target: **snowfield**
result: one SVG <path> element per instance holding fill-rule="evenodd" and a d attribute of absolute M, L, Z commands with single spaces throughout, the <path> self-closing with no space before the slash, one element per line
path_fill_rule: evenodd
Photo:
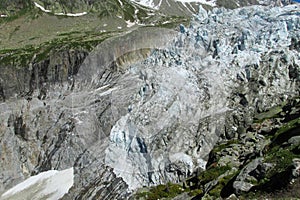
<path fill-rule="evenodd" d="M 27 199 L 36 200 L 40 199 L 55 200 L 62 198 L 69 190 L 72 186 L 74 182 L 74 175 L 73 168 L 70 168 L 62 171 L 50 170 L 31 177 L 5 192 L 0 198 L 0 200 L 16 200 Z"/>

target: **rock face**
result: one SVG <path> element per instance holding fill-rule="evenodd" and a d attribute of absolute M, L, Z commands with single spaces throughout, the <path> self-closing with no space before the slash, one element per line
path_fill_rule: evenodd
<path fill-rule="evenodd" d="M 77 67 L 82 60 L 81 53 L 74 53 L 72 57 L 68 57 L 71 53 L 63 53 L 50 57 L 46 65 L 35 65 L 31 68 L 23 68 L 25 75 L 30 74 L 36 68 L 37 73 L 26 79 L 23 90 L 17 90 L 12 91 L 5 83 L 15 84 L 11 89 L 18 88 L 18 82 L 9 82 L 9 77 L 4 76 L 10 72 L 11 68 L 3 68 L 4 89 L 5 98 L 1 105 L 1 161 L 1 192 L 3 192 L 31 175 L 39 174 L 41 172 L 56 169 L 62 170 L 73 166 L 75 175 L 74 184 L 70 192 L 65 198 L 73 199 L 77 198 L 82 199 L 102 199 L 106 198 L 113 199 L 119 199 L 128 196 L 126 183 L 120 178 L 114 175 L 111 168 L 104 163 L 105 151 L 108 145 L 108 138 L 111 128 L 120 117 L 119 111 L 128 110 L 123 104 L 127 93 L 131 91 L 135 92 L 139 90 L 137 83 L 119 79 L 119 75 L 123 70 L 119 67 L 124 67 L 148 55 L 152 48 L 161 48 L 167 42 L 166 38 L 174 36 L 174 31 L 162 29 L 156 29 L 152 35 L 145 34 L 151 29 L 144 29 L 127 34 L 122 38 L 114 38 L 101 44 L 96 52 L 90 55 L 82 66 L 97 67 L 101 66 L 99 74 L 103 79 L 96 84 L 86 72 L 94 68 L 79 71 Z M 41 99 L 39 87 L 32 87 L 32 92 L 28 92 L 32 83 L 38 83 L 46 88 L 45 96 Z M 120 89 L 117 98 L 112 95 L 115 83 Z M 120 48 L 129 41 L 133 44 L 125 49 Z M 115 81 L 122 84 L 125 88 L 121 90 Z M 26 93 L 26 98 L 13 96 Z M 148 39 L 148 43 L 140 43 L 146 39 Z M 41 74 L 38 70 L 45 70 L 46 72 Z M 60 61 L 60 55 L 66 59 Z M 58 69 L 51 74 L 52 69 Z M 95 57 L 99 60 L 95 63 Z M 88 65 L 91 61 L 94 65 Z M 80 71 L 78 77 L 74 77 Z"/>
<path fill-rule="evenodd" d="M 20 64 L 20 67 L 15 68 L 12 63 L 1 63 L 0 88 L 0 94 L 3 102 L 4 100 L 18 95 L 30 97 L 34 92 L 38 94 L 38 99 L 43 99 L 47 96 L 47 91 L 50 86 L 55 84 L 60 85 L 68 81 L 72 84 L 72 77 L 77 74 L 80 66 L 86 57 L 88 53 L 84 50 L 77 50 L 68 49 L 64 50 L 61 50 L 51 53 L 49 57 L 44 60 L 40 61 L 36 61 L 34 54 L 32 61 L 28 66 Z"/>
<path fill-rule="evenodd" d="M 258 138 L 245 137 L 246 129 L 252 122 L 253 117 L 265 118 L 259 114 L 299 94 L 299 23 L 298 13 L 300 9 L 299 5 L 291 5 L 282 8 L 255 6 L 233 10 L 217 9 L 207 12 L 202 7 L 189 28 L 180 27 L 180 33 L 175 37 L 172 31 L 155 30 L 152 35 L 131 33 L 115 41 L 108 41 L 87 56 L 79 52 L 74 61 L 68 60 L 72 73 L 68 73 L 69 67 L 65 68 L 61 82 L 47 85 L 49 73 L 42 74 L 44 67 L 35 66 L 36 72 L 32 72 L 33 76 L 39 76 L 29 84 L 30 98 L 7 98 L 6 93 L 11 94 L 8 84 L 1 83 L 5 99 L 0 105 L 0 150 L 1 154 L 0 171 L 0 192 L 3 192 L 31 175 L 54 169 L 60 170 L 73 167 L 75 176 L 73 188 L 62 199 L 121 199 L 129 197 L 132 190 L 142 187 L 183 180 L 199 169 L 204 169 L 210 152 L 218 141 L 240 137 L 244 137 L 245 141 Z M 258 162 L 244 169 L 248 172 L 258 167 Z M 45 85 L 46 91 L 41 97 L 40 85 Z M 238 180 L 242 183 L 247 177 L 241 175 Z M 208 183 L 205 188 L 213 187 L 214 183 Z M 151 53 L 150 57 L 142 61 L 138 61 Z M 246 188 L 240 184 L 235 184 L 241 189 Z M 264 149 L 265 143 L 261 142 L 260 148 Z M 112 52 L 106 52 L 109 46 Z M 146 37 L 148 42 L 142 42 Z M 172 41 L 165 40 L 172 37 Z"/>

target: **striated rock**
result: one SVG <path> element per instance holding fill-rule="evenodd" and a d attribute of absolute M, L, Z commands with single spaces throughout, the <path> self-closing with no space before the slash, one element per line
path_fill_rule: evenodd
<path fill-rule="evenodd" d="M 19 96 L 25 96 L 29 98 L 34 94 L 32 93 L 37 93 L 38 98 L 44 99 L 48 93 L 49 87 L 54 84 L 63 85 L 66 81 L 70 82 L 70 88 L 72 88 L 72 77 L 78 73 L 79 67 L 82 63 L 87 55 L 87 52 L 83 50 L 74 50 L 62 50 L 50 53 L 50 57 L 45 60 L 40 61 L 36 61 L 37 57 L 33 57 L 32 63 L 30 63 L 30 67 L 22 66 L 19 68 L 13 67 L 14 63 L 8 64 L 4 64 L 0 63 L 1 69 L 0 80 L 0 94 L 3 100 L 8 99 L 12 97 Z"/>
<path fill-rule="evenodd" d="M 300 136 L 293 136 L 295 137 L 291 137 L 288 141 L 288 143 L 292 145 L 299 146 L 300 144 Z"/>
<path fill-rule="evenodd" d="M 261 158 L 257 158 L 252 161 L 243 168 L 238 175 L 233 183 L 233 188 L 235 189 L 235 193 L 238 194 L 242 192 L 248 192 L 254 186 L 262 179 L 264 178 L 268 170 L 269 170 L 274 167 L 274 165 L 270 163 L 263 163 L 263 159 Z"/>
<path fill-rule="evenodd" d="M 294 168 L 292 170 L 292 174 L 294 178 L 298 178 L 300 175 L 300 159 L 296 158 L 294 159 L 293 160 L 293 166 Z"/>
<path fill-rule="evenodd" d="M 250 163 L 243 169 L 242 169 L 240 173 L 237 177 L 233 184 L 234 189 L 236 190 L 235 192 L 239 194 L 241 192 L 248 192 L 254 185 L 247 181 L 251 181 L 254 178 L 255 181 L 257 179 L 249 174 L 254 171 L 258 168 L 258 166 L 262 164 L 262 160 L 260 159 L 255 159 Z"/>
<path fill-rule="evenodd" d="M 239 199 L 235 194 L 231 194 L 228 198 L 225 199 L 227 200 L 238 200 Z"/>

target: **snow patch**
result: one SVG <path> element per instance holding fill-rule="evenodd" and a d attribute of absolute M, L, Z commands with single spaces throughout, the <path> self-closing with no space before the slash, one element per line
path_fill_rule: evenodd
<path fill-rule="evenodd" d="M 130 22 L 130 20 L 128 20 L 127 22 L 126 20 L 127 26 L 128 28 L 133 26 L 137 23 L 133 22 Z"/>
<path fill-rule="evenodd" d="M 208 5 L 214 7 L 216 6 L 216 0 L 174 0 L 177 1 L 187 3 L 192 3 L 192 2 Z"/>
<path fill-rule="evenodd" d="M 51 11 L 50 10 L 46 10 L 44 7 L 39 4 L 35 2 L 34 1 L 34 5 L 38 8 L 44 12 L 50 13 Z"/>
<path fill-rule="evenodd" d="M 87 12 L 84 12 L 80 13 L 67 13 L 66 16 L 70 16 L 75 17 L 82 16 L 87 14 Z"/>
<path fill-rule="evenodd" d="M 168 0 L 166 0 L 166 4 L 167 3 L 169 7 L 171 6 Z"/>
<path fill-rule="evenodd" d="M 166 21 L 162 22 L 162 24 L 167 24 L 172 22 L 170 21 Z"/>
<path fill-rule="evenodd" d="M 160 0 L 160 1 L 157 6 L 159 8 L 161 6 L 162 2 L 162 0 Z"/>
<path fill-rule="evenodd" d="M 77 17 L 82 16 L 87 14 L 87 12 L 84 12 L 80 13 L 52 13 L 55 15 L 62 16 Z M 48 10 L 44 8 L 44 7 L 39 4 L 35 2 L 34 1 L 34 5 L 38 8 L 44 12 L 49 13 L 51 13 L 51 10 Z"/>
<path fill-rule="evenodd" d="M 97 92 L 104 89 L 108 88 L 110 85 L 111 84 L 106 84 L 108 85 L 105 85 L 96 89 L 95 88 L 95 92 Z"/>
<path fill-rule="evenodd" d="M 156 10 L 159 9 L 162 2 L 162 0 L 160 0 L 158 4 L 156 4 L 155 5 L 154 0 L 131 0 L 131 1 L 146 7 L 148 7 Z M 191 2 L 197 3 L 204 4 L 214 7 L 216 6 L 216 0 L 176 0 L 174 1 L 185 3 L 193 3 Z M 167 4 L 170 6 L 169 2 L 167 0 Z"/>
<path fill-rule="evenodd" d="M 1 196 L 0 200 L 11 199 L 42 199 L 46 197 L 49 200 L 56 200 L 62 198 L 64 194 L 66 194 L 72 186 L 74 182 L 74 172 L 73 168 L 71 168 L 61 171 L 53 170 L 47 171 L 31 177 L 27 179 L 21 183 L 10 189 Z"/>
<path fill-rule="evenodd" d="M 115 88 L 111 88 L 105 91 L 98 94 L 100 96 L 104 96 L 110 94 L 114 91 L 119 89 L 119 87 L 113 87 Z M 95 92 L 100 91 L 98 90 L 102 90 L 98 88 L 98 89 L 95 90 Z"/>
<path fill-rule="evenodd" d="M 154 3 L 153 0 L 131 0 L 131 1 L 143 6 L 148 7 L 153 9 L 157 9 L 157 8 Z"/>
<path fill-rule="evenodd" d="M 187 8 L 189 7 L 185 4 L 188 2 L 182 2 L 181 0 L 181 4 L 192 14 L 194 13 L 189 9 L 191 8 Z"/>
<path fill-rule="evenodd" d="M 180 162 L 184 163 L 189 169 L 191 173 L 193 170 L 193 161 L 192 157 L 182 152 L 177 152 L 179 153 L 171 154 L 169 158 L 172 163 Z"/>
<path fill-rule="evenodd" d="M 121 7 L 123 7 L 123 2 L 120 0 L 117 1 L 120 3 Z"/>

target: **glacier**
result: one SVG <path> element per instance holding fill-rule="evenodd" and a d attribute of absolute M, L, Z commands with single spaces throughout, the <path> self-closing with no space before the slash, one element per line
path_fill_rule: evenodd
<path fill-rule="evenodd" d="M 272 7 L 254 6 L 232 10 L 216 8 L 208 12 L 201 7 L 188 28 L 181 26 L 181 32 L 166 49 L 156 51 L 142 63 L 130 66 L 128 73 L 134 76 L 142 75 L 142 82 L 140 92 L 132 97 L 133 99 L 129 106 L 130 110 L 127 114 L 121 117 L 112 128 L 110 135 L 110 142 L 106 151 L 105 164 L 113 168 L 115 174 L 120 177 L 129 185 L 129 189 L 133 190 L 142 186 L 156 185 L 170 181 L 176 182 L 198 170 L 204 170 L 205 160 L 209 152 L 222 135 L 224 127 L 228 128 L 226 116 L 239 111 L 239 106 L 233 106 L 232 98 L 239 87 L 239 81 L 251 84 L 254 74 L 259 74 L 262 80 L 270 79 L 269 75 L 258 71 L 265 71 L 268 66 L 264 66 L 265 59 L 276 52 L 281 52 L 289 57 L 286 62 L 290 62 L 298 67 L 299 61 L 298 51 L 290 51 L 291 38 L 298 37 L 299 27 L 299 20 L 298 15 L 299 5 L 290 5 L 285 7 Z M 297 94 L 298 89 L 295 81 L 287 79 L 290 70 L 279 64 L 278 69 L 268 69 L 279 75 L 268 87 L 262 88 L 258 85 L 246 90 L 259 90 L 260 97 L 252 99 L 251 92 L 239 94 L 241 96 L 246 95 L 247 107 L 245 112 L 253 113 L 254 109 L 272 106 L 266 94 L 284 99 Z M 237 126 L 234 124 L 229 126 L 233 131 L 237 131 Z"/>

